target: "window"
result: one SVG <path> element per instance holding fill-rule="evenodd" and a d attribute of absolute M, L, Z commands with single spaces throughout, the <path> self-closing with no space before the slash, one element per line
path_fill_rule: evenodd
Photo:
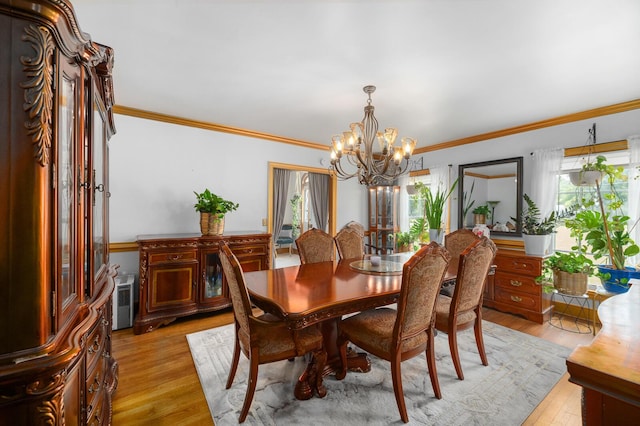
<path fill-rule="evenodd" d="M 418 193 L 407 196 L 408 206 L 407 210 L 408 214 L 408 220 L 409 226 L 415 219 L 423 217 L 424 200 L 420 198 Z M 411 185 L 420 182 L 426 185 L 431 185 L 431 175 L 423 175 L 412 178 Z"/>
<path fill-rule="evenodd" d="M 568 157 L 563 161 L 562 172 L 558 177 L 558 193 L 557 210 L 562 211 L 569 208 L 576 203 L 583 199 L 592 199 L 596 205 L 600 204 L 594 187 L 581 187 L 575 186 L 570 182 L 569 173 L 580 169 L 585 160 L 581 157 Z M 623 213 L 628 214 L 628 181 L 616 181 L 613 188 L 607 182 L 603 182 L 601 186 L 601 192 L 603 195 L 611 192 L 615 190 L 623 201 Z M 571 247 L 576 244 L 575 240 L 571 237 L 568 229 L 563 226 L 559 226 L 555 235 L 555 249 L 561 251 L 571 251 Z M 629 152 L 625 151 L 604 153 L 608 164 L 625 166 L 625 173 L 628 177 L 629 167 Z M 600 259 L 599 263 L 606 262 L 606 259 Z M 608 201 L 604 199 L 605 204 Z"/>

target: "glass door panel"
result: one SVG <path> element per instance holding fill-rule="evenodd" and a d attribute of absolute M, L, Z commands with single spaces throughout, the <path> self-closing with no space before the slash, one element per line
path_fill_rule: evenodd
<path fill-rule="evenodd" d="M 203 293 L 203 298 L 208 299 L 222 296 L 223 280 L 223 272 L 218 252 L 211 252 L 205 253 L 203 266 L 204 270 L 203 275 L 204 286 Z"/>

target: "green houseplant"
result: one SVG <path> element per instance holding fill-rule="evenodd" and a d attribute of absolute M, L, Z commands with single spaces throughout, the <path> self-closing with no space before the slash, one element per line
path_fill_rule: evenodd
<path fill-rule="evenodd" d="M 412 247 L 415 240 L 415 236 L 410 232 L 399 232 L 395 234 L 395 238 L 396 252 L 405 252 L 412 251 L 413 247 Z"/>
<path fill-rule="evenodd" d="M 544 256 L 550 254 L 551 250 L 551 234 L 555 232 L 555 228 L 558 220 L 558 216 L 554 210 L 546 217 L 541 217 L 541 213 L 535 202 L 526 193 L 522 196 L 526 204 L 522 211 L 520 218 L 511 217 L 516 223 L 521 225 L 526 255 Z"/>
<path fill-rule="evenodd" d="M 572 295 L 582 295 L 586 293 L 587 289 L 588 277 L 594 274 L 595 270 L 592 260 L 581 253 L 573 252 L 555 252 L 554 254 L 544 259 L 542 273 L 535 281 L 543 285 L 543 289 L 546 293 L 550 293 L 554 288 L 562 293 Z"/>
<path fill-rule="evenodd" d="M 577 239 L 577 245 L 571 248 L 583 252 L 590 252 L 596 260 L 608 257 L 611 264 L 598 266 L 598 275 L 607 291 L 618 293 L 625 292 L 629 289 L 629 278 L 640 278 L 640 271 L 625 265 L 628 257 L 634 256 L 640 253 L 640 249 L 630 236 L 630 231 L 639 223 L 637 218 L 633 223 L 630 217 L 622 212 L 623 200 L 616 190 L 614 184 L 618 181 L 626 180 L 622 166 L 614 166 L 606 163 L 606 158 L 600 154 L 591 166 L 596 167 L 602 174 L 602 179 L 610 185 L 611 192 L 603 194 L 601 190 L 601 180 L 595 180 L 595 198 L 584 198 L 580 200 L 579 209 L 574 218 L 566 221 L 565 225 L 571 231 L 571 236 Z"/>
<path fill-rule="evenodd" d="M 429 229 L 429 240 L 441 243 L 443 235 L 442 231 L 443 215 L 445 204 L 458 183 L 458 179 L 456 179 L 448 190 L 442 191 L 439 189 L 432 193 L 431 187 L 421 182 L 416 183 L 416 189 L 420 197 L 424 201 L 423 210 L 423 217 L 415 220 L 411 226 L 411 231 L 414 235 L 419 236 L 421 240 L 425 240 L 426 229 Z"/>
<path fill-rule="evenodd" d="M 474 215 L 474 224 L 486 224 L 487 219 L 490 215 L 490 211 L 489 206 L 485 204 L 486 205 L 482 205 L 478 206 L 471 211 Z"/>
<path fill-rule="evenodd" d="M 200 224 L 202 235 L 221 235 L 224 230 L 224 218 L 225 214 L 238 208 L 239 204 L 233 202 L 225 199 L 213 193 L 208 189 L 200 193 L 194 191 L 196 198 L 196 202 L 194 205 L 195 210 L 200 213 Z"/>

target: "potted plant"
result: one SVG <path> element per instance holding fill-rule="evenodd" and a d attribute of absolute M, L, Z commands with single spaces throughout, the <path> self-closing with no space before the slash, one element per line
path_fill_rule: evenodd
<path fill-rule="evenodd" d="M 299 237 L 300 233 L 300 223 L 301 195 L 297 193 L 292 196 L 292 197 L 289 201 L 292 211 L 292 217 L 291 221 L 292 227 L 292 237 L 294 241 Z"/>
<path fill-rule="evenodd" d="M 551 253 L 552 240 L 550 235 L 554 233 L 558 218 L 555 211 L 552 211 L 547 217 L 541 218 L 541 213 L 535 202 L 525 193 L 523 197 L 526 204 L 519 219 L 511 217 L 516 223 L 520 223 L 522 231 L 525 250 L 526 255 L 545 256 Z"/>
<path fill-rule="evenodd" d="M 412 246 L 416 237 L 410 232 L 399 232 L 395 234 L 395 238 L 396 252 L 400 253 L 401 252 L 408 252 L 413 250 Z"/>
<path fill-rule="evenodd" d="M 200 212 L 200 224 L 202 235 L 221 235 L 224 230 L 224 218 L 225 214 L 238 208 L 239 204 L 227 200 L 213 193 L 208 189 L 200 193 L 194 191 L 197 200 L 194 206 L 195 210 Z"/>
<path fill-rule="evenodd" d="M 588 160 L 579 171 L 569 173 L 571 183 L 576 186 L 594 186 L 598 182 L 602 182 L 603 177 L 606 175 L 608 165 L 605 163 L 606 159 L 603 155 L 598 155 L 595 163 Z"/>
<path fill-rule="evenodd" d="M 463 211 L 462 218 L 463 224 L 460 225 L 463 226 L 466 221 L 466 218 L 469 211 L 473 206 L 475 202 L 475 200 L 471 199 L 474 189 L 475 183 L 475 179 L 473 179 L 471 187 L 468 195 L 466 191 L 463 194 Z"/>
<path fill-rule="evenodd" d="M 555 252 L 554 254 L 544 259 L 543 264 L 542 275 L 536 278 L 536 282 L 542 284 L 545 293 L 551 293 L 555 288 L 558 292 L 570 295 L 583 295 L 587 292 L 588 277 L 594 274 L 595 271 L 593 261 L 581 253 L 575 252 Z"/>
<path fill-rule="evenodd" d="M 426 185 L 421 182 L 416 183 L 416 188 L 424 202 L 423 211 L 423 217 L 414 221 L 410 231 L 419 236 L 424 240 L 425 229 L 428 225 L 429 235 L 429 240 L 442 243 L 443 235 L 442 227 L 444 207 L 446 202 L 457 185 L 458 180 L 457 178 L 446 192 L 439 189 L 433 193 L 430 186 Z"/>
<path fill-rule="evenodd" d="M 474 224 L 486 224 L 487 218 L 490 214 L 490 211 L 488 205 L 484 204 L 486 205 L 482 205 L 478 206 L 471 211 L 474 215 Z"/>
<path fill-rule="evenodd" d="M 596 200 L 583 198 L 580 203 L 580 209 L 573 219 L 567 220 L 565 224 L 577 241 L 575 249 L 592 253 L 594 259 L 598 260 L 608 256 L 610 264 L 598 266 L 599 276 L 605 289 L 610 292 L 619 293 L 626 292 L 629 287 L 629 278 L 640 278 L 640 272 L 635 268 L 625 265 L 627 258 L 639 254 L 640 249 L 630 236 L 630 231 L 638 224 L 638 218 L 632 223 L 630 217 L 622 213 L 623 200 L 615 190 L 614 182 L 626 179 L 622 167 L 607 164 L 605 156 L 598 156 L 596 164 L 603 173 L 602 177 L 612 188 L 611 192 L 603 195 L 601 191 L 601 181 L 595 181 L 596 194 Z"/>

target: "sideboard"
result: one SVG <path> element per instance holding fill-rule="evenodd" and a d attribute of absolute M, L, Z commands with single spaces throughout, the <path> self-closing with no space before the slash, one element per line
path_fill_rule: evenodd
<path fill-rule="evenodd" d="M 137 237 L 140 264 L 139 283 L 139 306 L 134 325 L 134 333 L 138 334 L 152 331 L 161 325 L 165 325 L 180 317 L 228 308 L 231 304 L 219 257 L 219 241 L 226 241 L 238 259 L 245 272 L 271 268 L 272 234 L 257 232 L 229 232 L 218 236 L 194 234 L 175 234 L 141 235 Z"/>
<path fill-rule="evenodd" d="M 535 278 L 541 274 L 543 258 L 538 256 L 530 256 L 521 251 L 502 249 L 498 249 L 495 260 L 496 267 L 494 277 L 486 281 L 482 305 L 502 311 L 520 315 L 530 320 L 541 324 L 548 319 L 552 311 L 550 296 L 544 293 L 541 285 L 535 282 Z"/>

